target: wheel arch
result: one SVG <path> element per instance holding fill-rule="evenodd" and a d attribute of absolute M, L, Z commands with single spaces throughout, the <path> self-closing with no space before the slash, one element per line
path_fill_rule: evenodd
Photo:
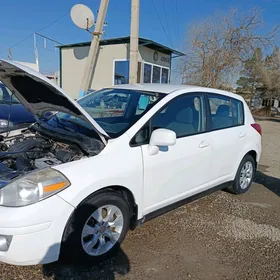
<path fill-rule="evenodd" d="M 251 155 L 253 158 L 255 162 L 255 166 L 256 168 L 258 163 L 257 160 L 257 152 L 255 150 L 251 150 L 245 154 L 244 157 L 247 155 Z"/>
<path fill-rule="evenodd" d="M 243 159 L 246 155 L 251 155 L 253 158 L 255 162 L 255 168 L 257 168 L 258 160 L 258 153 L 254 147 L 249 147 L 251 148 L 247 148 L 244 152 L 244 149 L 243 151 L 240 155 L 235 165 L 234 172 L 232 174 L 232 179 L 234 180 L 235 177 L 238 170 L 240 164 Z"/>
<path fill-rule="evenodd" d="M 135 198 L 132 192 L 127 188 L 123 186 L 119 185 L 110 185 L 112 186 L 107 186 L 93 192 L 86 197 L 78 204 L 76 208 L 77 208 L 81 205 L 90 197 L 101 193 L 108 192 L 115 192 L 121 195 L 125 200 L 128 204 L 130 211 L 130 229 L 133 230 L 135 229 L 137 225 L 138 215 L 138 206 L 136 202 Z"/>

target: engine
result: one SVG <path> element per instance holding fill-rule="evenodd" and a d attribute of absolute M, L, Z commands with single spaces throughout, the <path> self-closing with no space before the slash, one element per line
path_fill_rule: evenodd
<path fill-rule="evenodd" d="M 11 137 L 7 139 L 0 139 L 0 181 L 11 179 L 21 174 L 34 170 L 57 165 L 80 159 L 85 156 L 85 155 L 78 146 L 59 142 L 42 136 L 43 135 L 32 134 L 30 133 L 26 135 L 22 134 L 18 136 Z"/>

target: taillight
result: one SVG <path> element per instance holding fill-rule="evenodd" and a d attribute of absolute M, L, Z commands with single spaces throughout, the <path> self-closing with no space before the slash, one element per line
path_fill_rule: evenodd
<path fill-rule="evenodd" d="M 260 125 L 256 123 L 251 124 L 252 128 L 253 127 L 260 135 L 262 135 L 262 130 Z"/>

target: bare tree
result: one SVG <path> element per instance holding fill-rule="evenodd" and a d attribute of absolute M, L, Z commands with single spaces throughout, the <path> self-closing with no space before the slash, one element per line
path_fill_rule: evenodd
<path fill-rule="evenodd" d="M 183 83 L 194 84 L 210 87 L 223 88 L 232 83 L 232 79 L 240 70 L 241 64 L 251 58 L 258 47 L 266 48 L 272 45 L 273 40 L 278 27 L 269 32 L 264 35 L 259 35 L 257 31 L 262 23 L 258 10 L 256 8 L 248 14 L 241 17 L 237 10 L 231 10 L 226 16 L 216 16 L 203 22 L 198 23 L 193 25 L 189 32 L 187 37 L 189 50 L 183 64 Z"/>
<path fill-rule="evenodd" d="M 275 47 L 271 55 L 267 55 L 265 59 L 259 68 L 260 78 L 264 92 L 264 97 L 271 99 L 277 97 L 279 97 L 280 93 L 280 52 L 278 47 Z"/>

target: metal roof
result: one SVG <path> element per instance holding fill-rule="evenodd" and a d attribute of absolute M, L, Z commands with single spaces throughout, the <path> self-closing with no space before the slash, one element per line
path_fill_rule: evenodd
<path fill-rule="evenodd" d="M 167 54 L 175 54 L 177 58 L 178 57 L 181 56 L 185 56 L 186 54 L 177 50 L 173 49 L 151 40 L 145 38 L 139 37 L 139 46 L 146 46 L 153 50 L 161 52 Z M 108 45 L 121 44 L 128 43 L 130 42 L 130 38 L 128 35 L 127 37 L 123 37 L 107 39 L 103 40 L 100 41 L 100 46 Z M 56 46 L 61 49 L 66 48 L 81 47 L 86 46 L 90 46 L 90 41 L 86 42 L 83 42 L 71 44 Z"/>

